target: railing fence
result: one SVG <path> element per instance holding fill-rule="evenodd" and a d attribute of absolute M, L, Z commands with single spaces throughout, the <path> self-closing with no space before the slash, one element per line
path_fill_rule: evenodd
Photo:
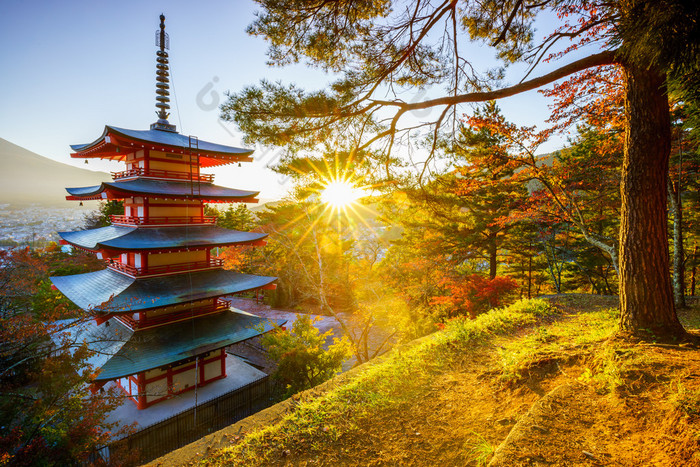
<path fill-rule="evenodd" d="M 148 462 L 240 420 L 270 405 L 270 384 L 268 375 L 260 379 L 196 406 L 196 423 L 194 407 L 174 415 L 157 423 L 144 428 L 103 448 L 100 452 L 103 458 L 129 453 L 138 452 L 140 462 Z"/>

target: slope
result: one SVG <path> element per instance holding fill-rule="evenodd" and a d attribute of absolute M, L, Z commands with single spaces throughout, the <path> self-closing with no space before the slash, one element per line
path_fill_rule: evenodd
<path fill-rule="evenodd" d="M 66 193 L 64 187 L 91 186 L 110 179 L 109 173 L 97 172 L 78 168 L 43 157 L 1 138 L 0 139 L 0 204 L 22 204 L 37 203 L 35 204 L 66 206 Z"/>
<path fill-rule="evenodd" d="M 624 342 L 613 338 L 617 316 L 614 297 L 559 296 L 548 302 L 537 300 L 519 303 L 504 310 L 494 310 L 472 321 L 453 321 L 445 330 L 427 337 L 315 389 L 262 412 L 257 425 L 254 416 L 158 460 L 152 465 L 169 465 L 195 461 L 205 465 L 473 465 L 513 466 L 528 465 L 677 465 L 700 466 L 700 440 L 700 355 L 695 344 L 668 345 Z M 697 319 L 697 306 L 687 317 Z"/>

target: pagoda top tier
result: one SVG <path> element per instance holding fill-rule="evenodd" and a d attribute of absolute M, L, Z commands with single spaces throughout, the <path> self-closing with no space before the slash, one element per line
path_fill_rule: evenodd
<path fill-rule="evenodd" d="M 252 156 L 253 150 L 217 144 L 201 140 L 175 132 L 156 129 L 144 130 L 133 130 L 120 128 L 112 126 L 105 126 L 103 133 L 100 137 L 91 143 L 72 145 L 73 152 L 70 157 L 77 158 L 100 158 L 121 161 L 125 161 L 128 154 L 143 150 L 153 150 L 176 154 L 187 154 L 198 155 L 200 167 L 213 167 L 238 162 L 252 162 Z"/>

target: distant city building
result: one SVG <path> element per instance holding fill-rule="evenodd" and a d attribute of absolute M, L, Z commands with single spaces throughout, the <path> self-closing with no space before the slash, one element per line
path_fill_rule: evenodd
<path fill-rule="evenodd" d="M 200 168 L 252 161 L 252 150 L 219 145 L 180 134 L 168 121 L 169 93 L 168 39 L 161 14 L 161 26 L 157 42 L 157 121 L 147 130 L 130 130 L 106 125 L 102 135 L 92 143 L 72 146 L 74 158 L 100 158 L 121 161 L 127 165 L 124 171 L 113 174 L 113 181 L 94 186 L 68 189 L 68 200 L 124 200 L 124 214 L 112 216 L 112 226 L 90 230 L 59 232 L 62 243 L 94 253 L 108 264 L 106 269 L 91 273 L 50 278 L 55 287 L 85 312 L 93 314 L 94 319 L 74 328 L 73 337 L 79 342 L 87 342 L 94 353 L 89 362 L 97 369 L 92 388 L 97 390 L 108 382 L 115 382 L 140 410 L 226 377 L 227 357 L 225 347 L 257 336 L 272 329 L 273 322 L 232 308 L 225 297 L 242 292 L 274 288 L 276 278 L 251 275 L 223 269 L 221 260 L 212 255 L 213 248 L 241 245 L 264 245 L 266 234 L 235 231 L 216 227 L 214 217 L 204 216 L 204 203 L 255 202 L 258 193 L 221 187 L 213 184 L 213 175 L 202 174 Z"/>

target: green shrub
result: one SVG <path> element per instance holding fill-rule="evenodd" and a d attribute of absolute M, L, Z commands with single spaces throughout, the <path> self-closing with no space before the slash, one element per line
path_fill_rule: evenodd
<path fill-rule="evenodd" d="M 345 336 L 341 339 L 333 338 L 333 343 L 325 350 L 324 345 L 333 334 L 330 330 L 322 334 L 313 324 L 321 318 L 313 319 L 307 314 L 299 314 L 291 329 L 287 330 L 279 328 L 263 336 L 261 341 L 273 360 L 277 362 L 278 366 L 273 376 L 284 389 L 283 397 L 287 397 L 298 392 L 315 386 L 333 377 L 341 368 L 342 364 L 351 354 L 350 344 Z"/>

